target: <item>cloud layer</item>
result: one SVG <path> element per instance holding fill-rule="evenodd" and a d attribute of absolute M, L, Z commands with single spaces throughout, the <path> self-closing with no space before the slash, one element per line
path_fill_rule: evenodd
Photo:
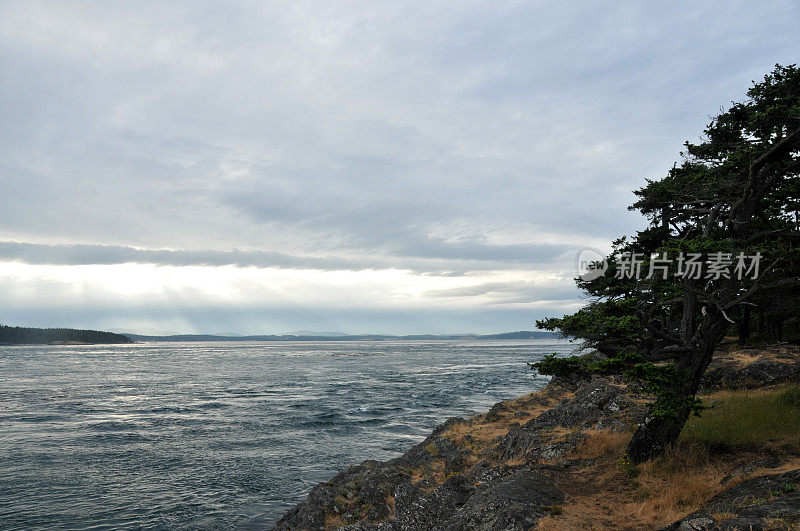
<path fill-rule="evenodd" d="M 409 271 L 400 281 L 423 290 L 427 278 L 462 278 L 427 297 L 429 307 L 421 331 L 452 331 L 454 299 L 467 315 L 460 330 L 497 328 L 497 319 L 486 319 L 497 300 L 560 301 L 536 312 L 558 313 L 579 299 L 569 286 L 575 252 L 582 247 L 607 247 L 610 240 L 642 225 L 626 208 L 644 177 L 660 177 L 676 158 L 683 139 L 697 137 L 709 117 L 777 63 L 792 63 L 800 53 L 796 32 L 800 8 L 789 0 L 760 5 L 744 2 L 678 2 L 663 7 L 635 2 L 464 2 L 458 3 L 252 2 L 39 2 L 25 0 L 0 3 L 0 261 L 48 267 L 52 278 L 71 278 L 72 266 L 139 264 L 132 274 L 147 277 L 148 265 L 204 268 L 198 291 L 229 267 L 318 271 L 318 280 L 335 271 Z M 331 309 L 306 300 L 308 315 L 293 320 L 237 318 L 253 333 L 316 328 Z M 408 331 L 410 320 L 382 294 L 361 291 L 354 283 L 351 298 L 371 302 L 364 313 Z M 0 301 L 0 322 L 40 322 L 49 319 L 47 293 L 30 296 L 25 315 Z M 105 311 L 125 327 L 125 298 L 109 285 Z M 206 321 L 182 320 L 183 305 L 161 302 L 186 332 Z M 233 315 L 231 307 L 199 299 L 207 315 Z M 299 305 L 290 297 L 265 303 L 277 311 Z M 340 325 L 344 331 L 364 330 L 363 316 Z M 532 324 L 532 318 L 508 317 L 508 329 Z M 76 315 L 87 309 L 82 298 L 70 302 Z M 20 285 L 6 277 L 6 289 L 22 293 Z M 391 292 L 403 286 L 387 284 L 379 289 Z"/>

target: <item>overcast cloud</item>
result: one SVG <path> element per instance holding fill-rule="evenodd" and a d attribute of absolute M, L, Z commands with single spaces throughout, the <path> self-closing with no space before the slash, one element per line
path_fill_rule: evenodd
<path fill-rule="evenodd" d="M 301 329 L 352 332 L 447 332 L 531 329 L 536 318 L 572 311 L 583 302 L 571 282 L 576 251 L 585 247 L 607 249 L 611 240 L 641 226 L 642 220 L 625 209 L 645 179 L 661 177 L 677 158 L 683 140 L 697 138 L 710 117 L 778 63 L 795 63 L 800 55 L 800 6 L 795 2 L 349 2 L 45 2 L 0 0 L 0 322 L 9 324 L 96 327 L 140 331 L 270 333 Z"/>

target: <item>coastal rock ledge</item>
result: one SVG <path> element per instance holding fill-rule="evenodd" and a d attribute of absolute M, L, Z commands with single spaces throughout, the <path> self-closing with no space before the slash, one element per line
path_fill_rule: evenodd
<path fill-rule="evenodd" d="M 572 452 L 586 437 L 579 429 L 599 425 L 629 431 L 644 413 L 644 405 L 631 399 L 624 387 L 599 379 L 588 382 L 574 383 L 553 380 L 542 392 L 496 404 L 488 413 L 468 419 L 452 418 L 438 427 L 424 440 L 399 457 L 387 462 L 368 461 L 348 468 L 329 481 L 312 488 L 306 501 L 298 505 L 278 521 L 276 530 L 319 529 L 427 531 L 431 529 L 471 530 L 478 529 L 526 530 L 534 526 L 541 517 L 559 513 L 566 497 L 557 485 L 567 468 L 551 463 Z"/>
<path fill-rule="evenodd" d="M 349 468 L 311 490 L 306 500 L 293 508 L 276 523 L 276 530 L 309 530 L 340 529 L 357 531 L 501 530 L 609 528 L 642 529 L 654 528 L 614 520 L 615 494 L 633 500 L 647 489 L 631 486 L 624 464 L 614 465 L 633 429 L 644 418 L 647 400 L 617 380 L 596 378 L 589 381 L 570 381 L 554 378 L 542 391 L 495 404 L 489 412 L 466 419 L 452 417 L 400 457 L 386 462 L 367 461 Z M 732 457 L 724 480 L 714 479 L 719 494 L 703 506 L 688 507 L 682 514 L 666 521 L 668 529 L 784 529 L 800 520 L 800 496 L 794 486 L 800 487 L 800 457 L 753 460 L 749 454 Z M 732 375 L 747 375 L 747 387 L 756 388 L 760 376 L 765 386 L 800 379 L 800 352 L 793 352 L 770 365 L 763 357 L 775 357 L 775 352 L 746 356 L 721 353 L 723 359 L 713 367 L 706 387 L 709 392 L 731 384 Z M 590 525 L 565 522 L 566 514 L 578 501 L 593 511 Z M 787 527 L 772 527 L 776 513 L 781 515 Z M 757 363 L 753 370 L 742 372 L 742 364 Z M 615 476 L 607 470 L 616 466 Z"/>

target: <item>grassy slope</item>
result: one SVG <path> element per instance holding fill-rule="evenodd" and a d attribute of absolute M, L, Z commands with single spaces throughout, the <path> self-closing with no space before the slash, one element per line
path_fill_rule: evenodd
<path fill-rule="evenodd" d="M 792 386 L 785 388 L 756 390 L 750 391 L 721 391 L 709 398 L 710 408 L 703 412 L 702 416 L 689 419 L 680 440 L 686 443 L 702 443 L 713 449 L 742 448 L 776 442 L 784 443 L 796 448 L 800 443 L 800 386 Z"/>

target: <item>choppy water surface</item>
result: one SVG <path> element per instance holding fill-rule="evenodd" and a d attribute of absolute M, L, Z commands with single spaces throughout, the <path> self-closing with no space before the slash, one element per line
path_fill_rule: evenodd
<path fill-rule="evenodd" d="M 107 346 L 48 346 L 0 347 L 0 528 L 113 528 L 267 528 L 315 484 L 328 479 L 340 469 L 368 458 L 383 460 L 397 456 L 448 417 L 469 415 L 487 409 L 495 402 L 542 387 L 544 380 L 536 378 L 525 364 L 552 351 L 570 351 L 571 345 L 538 340 L 498 342 L 443 342 L 196 343 Z"/>

